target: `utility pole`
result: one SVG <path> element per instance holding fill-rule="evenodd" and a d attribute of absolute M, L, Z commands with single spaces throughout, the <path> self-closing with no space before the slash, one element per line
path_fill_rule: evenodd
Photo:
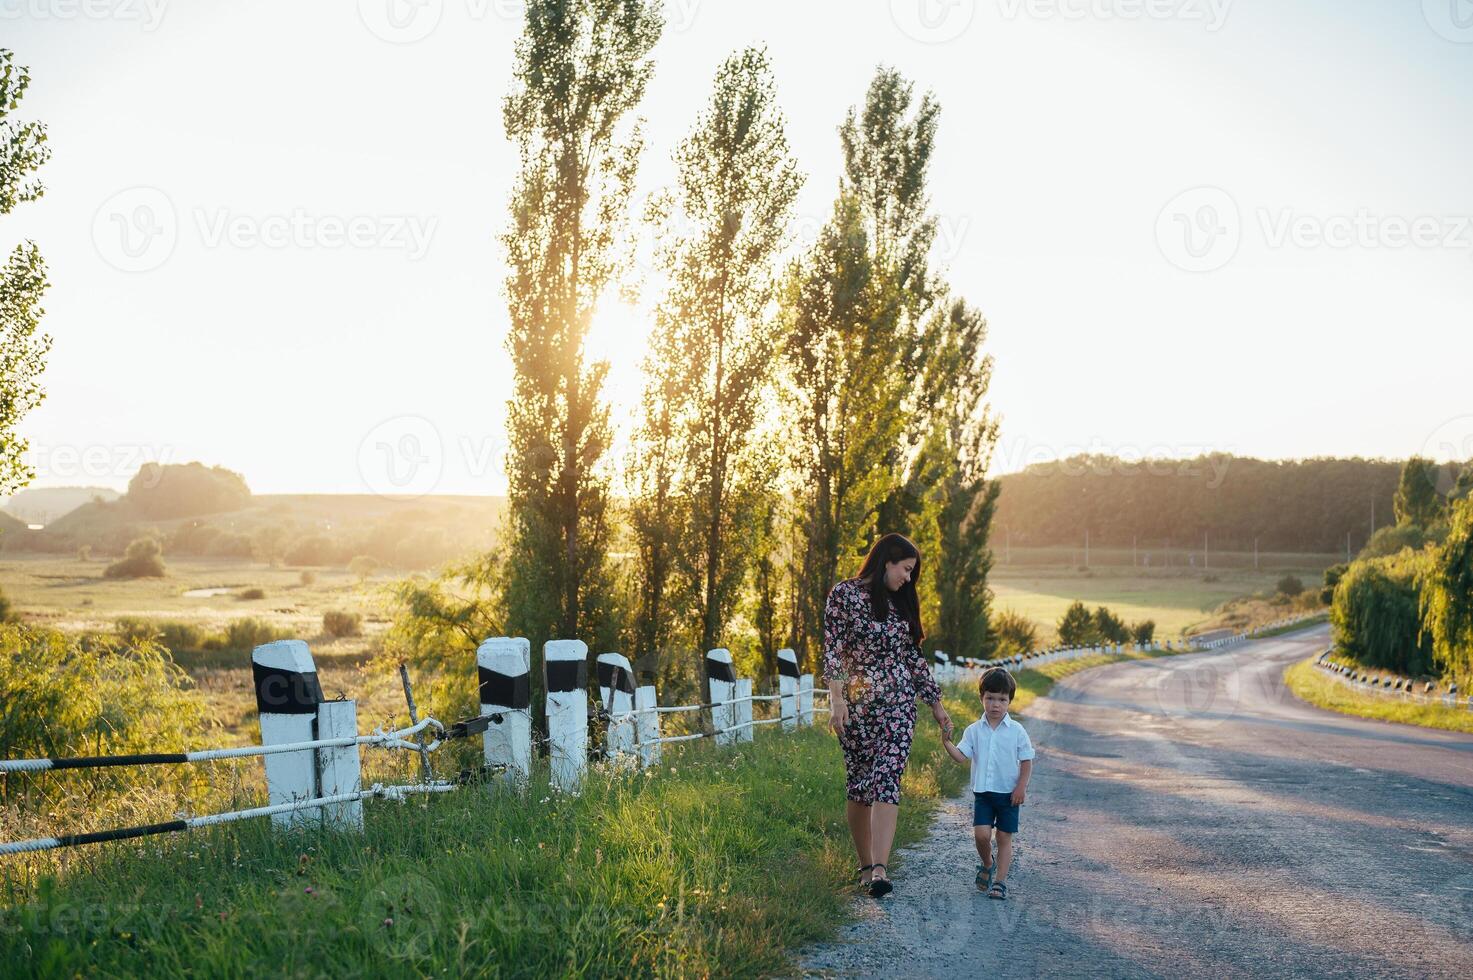
<path fill-rule="evenodd" d="M 1086 527 L 1085 533 L 1084 552 L 1084 564 L 1087 569 L 1089 566 L 1089 549 L 1090 545 L 1089 536 L 1089 531 Z"/>
<path fill-rule="evenodd" d="M 1204 544 L 1203 548 L 1204 554 L 1204 570 L 1209 567 L 1208 536 L 1208 532 L 1204 531 Z"/>
<path fill-rule="evenodd" d="M 1350 553 L 1350 547 L 1351 535 L 1348 530 L 1346 537 L 1346 560 L 1347 564 L 1351 560 Z"/>
<path fill-rule="evenodd" d="M 1376 529 L 1375 524 L 1375 511 L 1374 494 L 1372 494 L 1371 499 L 1370 533 L 1373 537 Z"/>
<path fill-rule="evenodd" d="M 1256 572 L 1259 568 L 1258 543 L 1258 537 L 1254 536 L 1254 566 Z"/>
<path fill-rule="evenodd" d="M 1133 535 L 1132 546 L 1132 559 L 1133 567 L 1138 564 L 1137 549 L 1137 545 L 1138 535 Z"/>

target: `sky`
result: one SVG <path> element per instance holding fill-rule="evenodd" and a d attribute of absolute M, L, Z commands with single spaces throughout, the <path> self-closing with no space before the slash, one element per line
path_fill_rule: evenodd
<path fill-rule="evenodd" d="M 672 183 L 671 154 L 705 104 L 718 63 L 745 44 L 768 47 L 794 153 L 807 178 L 795 212 L 792 249 L 811 241 L 831 208 L 841 163 L 837 127 L 881 64 L 896 68 L 943 107 L 930 180 L 939 233 L 933 258 L 954 289 L 986 313 L 996 370 L 990 400 L 1003 421 L 994 474 L 1083 451 L 1137 458 L 1216 451 L 1263 457 L 1473 455 L 1473 0 L 670 0 L 644 107 L 648 139 L 636 202 Z M 39 485 L 123 486 L 142 463 L 199 461 L 240 471 L 256 493 L 502 493 L 509 370 L 501 247 L 516 159 L 500 119 L 523 9 L 517 0 L 0 0 L 0 41 L 33 76 L 17 118 L 45 121 L 53 157 L 42 170 L 46 196 L 0 218 L 0 249 L 34 239 L 51 270 L 44 328 L 55 340 L 44 377 L 47 400 L 21 423 Z M 633 307 L 609 302 L 595 324 L 589 347 L 612 362 L 608 395 L 621 425 L 637 402 L 651 295 Z"/>

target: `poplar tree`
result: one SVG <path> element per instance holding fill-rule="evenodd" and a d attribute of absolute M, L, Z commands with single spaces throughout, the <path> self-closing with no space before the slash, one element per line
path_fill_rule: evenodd
<path fill-rule="evenodd" d="M 510 206 L 511 223 L 502 237 L 510 265 L 506 285 L 510 323 L 507 343 L 516 376 L 509 408 L 508 527 L 503 589 L 507 630 L 531 638 L 535 650 L 550 636 L 609 641 L 613 586 L 607 565 L 609 479 L 603 462 L 612 437 L 602 388 L 608 363 L 589 361 L 584 343 L 598 303 L 627 267 L 632 251 L 627 233 L 627 209 L 642 143 L 635 113 L 654 69 L 650 53 L 663 29 L 658 3 L 651 0 L 528 0 L 522 34 L 516 46 L 513 90 L 502 107 L 506 132 L 518 147 L 519 169 Z"/>
<path fill-rule="evenodd" d="M 39 382 L 52 341 L 48 335 L 38 332 L 43 312 L 39 302 L 48 285 L 46 265 L 35 243 L 28 240 L 16 245 L 0 269 L 0 497 L 12 494 L 30 482 L 35 472 L 23 459 L 29 443 L 15 431 L 22 419 L 45 398 Z M 12 117 L 31 81 L 27 68 L 14 64 L 12 51 L 0 48 L 0 215 L 9 214 L 17 204 L 40 199 L 45 187 L 33 175 L 49 158 L 45 125 L 34 121 L 21 121 Z"/>

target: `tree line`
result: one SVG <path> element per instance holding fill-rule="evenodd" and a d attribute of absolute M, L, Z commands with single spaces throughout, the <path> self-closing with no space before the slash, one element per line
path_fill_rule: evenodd
<path fill-rule="evenodd" d="M 770 58 L 760 46 L 736 50 L 718 66 L 706 102 L 673 152 L 675 180 L 635 216 L 631 200 L 646 145 L 639 113 L 663 27 L 658 3 L 645 0 L 529 2 L 503 118 L 520 160 L 504 234 L 514 391 L 509 405 L 508 520 L 498 552 L 464 564 L 440 581 L 407 585 L 396 633 L 405 649 L 420 649 L 447 631 L 469 638 L 483 624 L 533 640 L 579 636 L 596 648 L 629 651 L 639 672 L 680 688 L 701 682 L 698 654 L 723 645 L 760 675 L 776 674 L 776 649 L 791 645 L 810 670 L 821 642 L 823 604 L 829 586 L 854 572 L 867 546 L 882 530 L 907 532 L 923 551 L 931 642 L 967 654 L 984 654 L 988 643 L 988 531 L 998 489 L 984 477 L 997 432 L 986 398 L 992 370 L 983 315 L 950 288 L 929 257 L 937 226 L 927 186 L 941 106 L 898 73 L 882 66 L 837 126 L 842 169 L 828 218 L 812 245 L 797 250 L 790 232 L 804 173 L 792 150 Z M 658 243 L 647 293 L 653 312 L 644 390 L 627 455 L 614 459 L 604 363 L 591 359 L 584 346 L 600 305 L 629 283 L 636 239 L 643 229 Z"/>
<path fill-rule="evenodd" d="M 1127 461 L 1111 456 L 1078 456 L 1034 466 L 996 478 L 1002 489 L 996 516 L 996 529 L 1016 546 L 1081 545 L 1087 530 L 1094 546 L 1200 546 L 1205 532 L 1213 549 L 1244 551 L 1259 550 L 1322 553 L 1345 552 L 1348 534 L 1355 550 L 1362 548 L 1373 530 L 1396 525 L 1395 504 L 1403 464 L 1391 460 L 1316 458 L 1278 462 L 1215 453 L 1186 460 Z M 1450 484 L 1458 477 L 1456 468 L 1433 466 L 1432 481 Z"/>

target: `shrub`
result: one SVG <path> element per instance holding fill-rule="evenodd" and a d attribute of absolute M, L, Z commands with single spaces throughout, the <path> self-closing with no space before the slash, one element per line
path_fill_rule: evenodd
<path fill-rule="evenodd" d="M 257 646 L 280 639 L 286 638 L 288 634 L 262 619 L 252 617 L 233 620 L 228 624 L 221 649 L 233 652 L 251 652 Z"/>
<path fill-rule="evenodd" d="M 1008 609 L 992 617 L 989 625 L 992 641 L 992 657 L 1006 657 L 1031 651 L 1037 646 L 1037 632 L 1035 624 L 1025 616 L 1014 610 Z"/>
<path fill-rule="evenodd" d="M 1057 625 L 1057 630 L 1061 643 L 1070 646 L 1091 645 L 1098 642 L 1098 632 L 1094 618 L 1082 602 L 1077 600 L 1068 608 Z"/>
<path fill-rule="evenodd" d="M 323 617 L 323 630 L 327 635 L 335 638 L 355 636 L 359 635 L 361 631 L 361 616 L 357 613 L 338 610 L 328 610 Z"/>
<path fill-rule="evenodd" d="M 1432 644 L 1423 633 L 1419 613 L 1419 574 L 1428 564 L 1429 555 L 1411 552 L 1398 556 L 1353 562 L 1335 587 L 1331 618 L 1336 643 L 1345 654 L 1363 665 L 1414 675 L 1429 673 L 1433 668 Z"/>
<path fill-rule="evenodd" d="M 332 563 L 334 552 L 332 542 L 324 535 L 309 535 L 299 540 L 286 551 L 285 562 L 292 566 L 311 565 L 321 566 Z"/>
<path fill-rule="evenodd" d="M 1419 611 L 1438 661 L 1463 682 L 1473 676 L 1473 498 L 1463 497 L 1453 504 L 1450 530 L 1446 540 L 1429 558 L 1422 582 Z"/>
<path fill-rule="evenodd" d="M 0 629 L 0 757 L 10 758 L 176 751 L 194 747 L 185 743 L 186 734 L 206 729 L 206 708 L 186 674 L 172 663 L 161 646 L 149 640 L 120 641 L 105 637 L 74 637 L 53 630 L 6 623 Z M 182 784 L 201 777 L 196 767 L 121 767 L 79 771 L 63 782 L 52 777 L 11 774 L 4 776 L 7 802 L 61 793 L 151 787 L 177 780 Z M 77 806 L 96 807 L 96 800 L 79 801 Z"/>
<path fill-rule="evenodd" d="M 310 570 L 303 570 L 299 576 L 299 583 L 303 586 L 311 586 L 317 581 L 317 577 L 316 573 Z"/>
<path fill-rule="evenodd" d="M 1145 646 L 1153 641 L 1156 625 L 1153 620 L 1143 620 L 1135 623 L 1130 627 L 1131 639 L 1139 646 Z"/>
<path fill-rule="evenodd" d="M 105 578 L 128 578 L 161 577 L 165 576 L 165 570 L 161 557 L 161 546 L 155 538 L 145 537 L 133 540 L 128 546 L 124 558 L 107 566 L 104 572 Z"/>
<path fill-rule="evenodd" d="M 11 622 L 15 621 L 15 617 L 13 613 L 9 599 L 0 590 L 0 623 Z"/>
<path fill-rule="evenodd" d="M 1406 549 L 1420 550 L 1427 541 L 1427 534 L 1421 526 L 1412 524 L 1385 526 L 1376 530 L 1357 557 L 1370 558 L 1384 557 L 1397 554 Z"/>
<path fill-rule="evenodd" d="M 243 601 L 264 599 L 266 595 L 264 589 L 257 587 L 252 587 L 243 590 L 236 594 L 236 598 Z"/>
<path fill-rule="evenodd" d="M 1304 585 L 1298 577 L 1291 574 L 1286 574 L 1277 581 L 1276 588 L 1276 593 L 1291 598 L 1297 596 L 1304 591 Z"/>
<path fill-rule="evenodd" d="M 78 547 L 77 552 L 77 558 L 79 561 L 86 562 L 90 561 L 92 557 L 92 550 L 90 545 L 85 544 Z"/>
<path fill-rule="evenodd" d="M 1320 604 L 1328 606 L 1333 600 L 1334 589 L 1349 566 L 1345 562 L 1328 567 L 1323 573 L 1324 586 L 1320 593 Z"/>
<path fill-rule="evenodd" d="M 1094 621 L 1097 638 L 1096 642 L 1115 644 L 1128 642 L 1130 638 L 1130 633 L 1123 620 L 1114 614 L 1106 607 L 1102 605 L 1097 608 L 1094 614 Z"/>

